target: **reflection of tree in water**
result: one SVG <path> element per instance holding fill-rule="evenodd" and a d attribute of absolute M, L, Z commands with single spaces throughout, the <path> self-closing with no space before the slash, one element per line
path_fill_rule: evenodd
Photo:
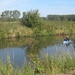
<path fill-rule="evenodd" d="M 30 44 L 32 38 L 10 38 L 8 39 L 0 39 L 0 49 L 3 48 L 5 48 L 9 46 L 10 47 L 24 47 L 29 44 Z"/>
<path fill-rule="evenodd" d="M 36 56 L 40 54 L 40 50 L 42 50 L 42 48 L 45 48 L 49 46 L 54 45 L 56 39 L 52 37 L 39 37 L 37 38 L 33 38 L 28 46 L 27 53 L 27 55 L 30 60 L 36 57 L 38 57 Z"/>
<path fill-rule="evenodd" d="M 42 50 L 42 49 L 47 47 L 50 46 L 54 45 L 56 40 L 59 38 L 55 36 L 51 36 L 49 37 L 36 37 L 32 38 L 28 37 L 26 38 L 18 38 L 6 39 L 0 40 L 0 49 L 3 48 L 9 47 L 7 46 L 14 48 L 12 47 L 17 47 L 26 48 L 24 47 L 28 46 L 27 51 L 27 56 L 30 57 L 32 56 L 30 55 L 35 55 L 33 56 L 39 55 L 40 50 Z"/>

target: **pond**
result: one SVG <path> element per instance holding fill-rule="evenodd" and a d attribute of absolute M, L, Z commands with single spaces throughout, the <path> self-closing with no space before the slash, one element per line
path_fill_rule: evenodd
<path fill-rule="evenodd" d="M 5 39 L 0 39 L 0 60 L 4 62 L 2 63 L 7 63 L 7 57 L 10 56 L 11 63 L 12 63 L 14 67 L 21 66 L 24 64 L 29 64 L 27 63 L 31 60 L 29 59 L 32 59 L 31 55 L 35 55 L 34 56 L 38 55 L 40 59 L 42 57 L 44 56 L 42 55 L 48 55 L 46 56 L 54 55 L 58 55 L 62 53 L 63 52 L 69 53 L 72 57 L 73 55 L 74 57 L 75 51 L 74 45 L 73 47 L 74 42 L 75 41 L 74 36 L 69 37 L 72 39 L 73 43 L 73 44 L 72 44 L 69 46 L 67 46 L 63 45 L 63 40 L 65 36 L 59 37 L 61 36 L 50 36 L 48 37 L 35 37 L 31 38 L 29 37 L 19 38 Z"/>

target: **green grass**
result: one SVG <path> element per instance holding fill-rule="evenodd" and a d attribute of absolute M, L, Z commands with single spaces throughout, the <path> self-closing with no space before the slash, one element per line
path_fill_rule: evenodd
<path fill-rule="evenodd" d="M 1 23 L 0 21 L 0 37 L 4 38 L 3 37 L 9 38 L 7 37 L 11 38 L 12 37 L 16 37 L 29 36 L 33 34 L 33 33 L 31 29 L 24 26 L 19 22 L 5 22 Z"/>
<path fill-rule="evenodd" d="M 30 36 L 34 36 L 38 35 L 36 36 L 41 35 L 39 36 L 44 35 L 46 36 L 51 35 L 57 35 L 58 33 L 58 35 L 62 33 L 65 34 L 75 34 L 75 28 L 74 30 L 75 26 L 75 22 L 73 21 L 45 21 L 42 23 L 44 24 L 39 27 L 31 28 L 25 27 L 27 26 L 22 25 L 22 23 L 18 21 L 17 22 L 13 21 L 14 22 L 0 22 L 0 38 L 4 38 L 4 37 L 8 38 L 9 36 L 9 38 L 13 37 L 17 37 Z"/>
<path fill-rule="evenodd" d="M 62 55 L 57 57 L 59 58 L 56 58 L 56 56 L 51 56 L 49 57 L 46 55 L 45 54 L 43 58 L 45 58 L 41 60 L 41 58 L 40 60 L 36 54 L 36 56 L 32 55 L 30 55 L 31 58 L 29 64 L 28 65 L 24 65 L 21 67 L 13 68 L 12 63 L 10 60 L 10 56 L 7 56 L 7 64 L 2 63 L 2 61 L 0 61 L 0 75 L 56 75 L 62 73 L 64 73 L 70 71 L 75 70 L 75 58 L 72 57 L 68 54 L 60 54 Z"/>

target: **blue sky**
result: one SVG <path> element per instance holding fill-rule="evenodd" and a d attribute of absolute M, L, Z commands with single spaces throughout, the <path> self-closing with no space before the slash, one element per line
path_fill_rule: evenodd
<path fill-rule="evenodd" d="M 19 10 L 21 13 L 25 11 L 26 12 L 30 10 L 37 10 L 38 9 L 41 17 L 42 15 L 44 17 L 50 14 L 51 14 L 55 15 L 53 14 L 60 15 L 71 14 L 75 14 L 75 0 L 0 0 L 0 15 L 1 13 L 2 12 L 6 10 Z"/>

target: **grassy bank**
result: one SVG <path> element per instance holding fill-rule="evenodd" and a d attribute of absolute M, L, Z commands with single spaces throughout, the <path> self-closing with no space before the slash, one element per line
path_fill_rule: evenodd
<path fill-rule="evenodd" d="M 0 38 L 4 38 L 3 37 L 7 38 L 10 37 L 8 38 L 15 37 L 20 37 L 27 36 L 31 36 L 33 32 L 31 29 L 26 27 L 21 24 L 21 22 L 0 22 Z"/>
<path fill-rule="evenodd" d="M 44 36 L 51 35 L 60 35 L 61 33 L 66 34 L 75 34 L 75 28 L 74 30 L 75 26 L 75 22 L 73 21 L 44 21 L 43 25 L 39 26 L 41 27 L 30 28 L 26 27 L 27 26 L 22 25 L 22 23 L 18 21 L 13 21 L 15 22 L 0 22 L 0 38 L 2 38 L 7 37 L 5 38 L 9 37 L 9 38 L 13 37 L 17 37 L 30 36 L 37 36 L 46 35 Z"/>
<path fill-rule="evenodd" d="M 7 64 L 3 64 L 1 60 L 0 63 L 0 75 L 58 75 L 62 73 L 65 73 L 69 71 L 75 70 L 75 58 L 73 58 L 68 54 L 60 54 L 62 55 L 57 57 L 59 58 L 54 58 L 57 56 L 53 57 L 53 56 L 48 57 L 45 55 L 44 54 L 44 59 L 40 60 L 42 59 L 39 59 L 36 55 L 36 57 L 32 55 L 29 55 L 34 59 L 29 60 L 32 61 L 27 65 L 25 66 L 24 64 L 22 67 L 18 67 L 15 69 L 13 68 L 12 63 L 10 60 L 10 58 L 8 55 L 7 60 Z"/>

